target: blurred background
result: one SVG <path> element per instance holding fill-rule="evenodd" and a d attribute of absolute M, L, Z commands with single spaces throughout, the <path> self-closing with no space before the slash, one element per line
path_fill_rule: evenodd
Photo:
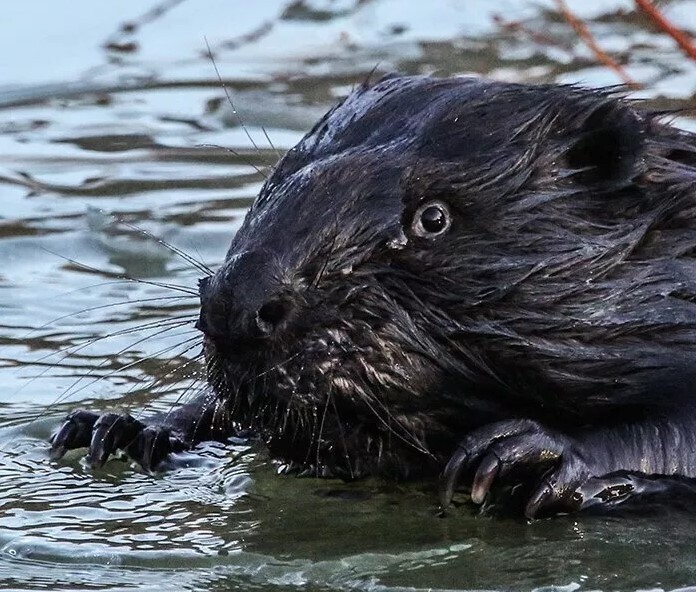
<path fill-rule="evenodd" d="M 570 517 L 532 523 L 479 517 L 467 505 L 444 519 L 438 518 L 432 489 L 367 482 L 354 484 L 277 477 L 272 464 L 240 443 L 205 445 L 181 458 L 177 469 L 153 477 L 117 460 L 100 471 L 87 470 L 76 453 L 58 463 L 48 460 L 46 441 L 67 411 L 77 407 L 144 412 L 171 407 L 197 385 L 199 367 L 190 361 L 200 348 L 192 323 L 198 304 L 179 290 L 193 288 L 200 272 L 155 237 L 215 267 L 263 180 L 263 173 L 337 101 L 374 72 L 481 75 L 509 81 L 624 85 L 630 95 L 657 109 L 673 110 L 676 124 L 696 130 L 691 110 L 696 106 L 696 3 L 690 0 L 643 3 L 626 0 L 432 0 L 424 3 L 393 0 L 184 0 L 54 1 L 27 0 L 3 4 L 0 22 L 0 498 L 0 587 L 8 589 L 187 589 L 428 590 L 477 589 L 612 590 L 671 589 L 696 583 L 696 521 L 689 513 L 629 518 Z"/>

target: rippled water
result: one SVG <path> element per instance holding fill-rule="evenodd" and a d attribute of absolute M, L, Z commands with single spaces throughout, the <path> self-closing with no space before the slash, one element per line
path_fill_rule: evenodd
<path fill-rule="evenodd" d="M 263 179 L 259 172 L 299 139 L 321 113 L 372 70 L 433 73 L 480 73 L 504 79 L 616 84 L 616 75 L 598 66 L 546 2 L 472 0 L 406 3 L 395 0 L 287 2 L 171 1 L 158 3 L 129 0 L 99 4 L 98 13 L 88 0 L 54 3 L 26 1 L 3 4 L 0 37 L 4 58 L 0 73 L 0 589 L 306 589 L 310 590 L 515 589 L 604 590 L 669 589 L 696 583 L 696 519 L 686 512 L 624 518 L 573 517 L 534 522 L 477 517 L 468 506 L 438 518 L 432 489 L 372 482 L 355 483 L 279 477 L 263 453 L 238 444 L 207 444 L 177 458 L 171 470 L 148 476 L 120 459 L 92 472 L 75 452 L 58 463 L 48 460 L 46 441 L 67 411 L 77 406 L 143 412 L 167 409 L 186 393 L 197 377 L 195 330 L 176 321 L 195 317 L 197 301 L 169 286 L 195 287 L 197 270 L 140 228 L 215 267 Z M 637 93 L 663 108 L 693 107 L 696 67 L 675 50 L 673 44 L 630 13 L 632 2 L 576 2 L 568 3 L 588 20 L 602 45 L 628 64 L 628 72 L 646 87 Z M 669 3 L 669 16 L 696 33 L 696 9 L 686 1 Z M 240 114 L 233 114 L 206 52 L 206 39 Z M 258 148 L 238 125 L 241 117 Z"/>

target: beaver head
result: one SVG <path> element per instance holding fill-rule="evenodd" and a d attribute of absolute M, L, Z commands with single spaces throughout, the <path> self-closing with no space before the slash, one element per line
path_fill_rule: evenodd
<path fill-rule="evenodd" d="M 657 261 L 681 256 L 671 235 L 690 223 L 681 213 L 694 192 L 679 189 L 676 159 L 695 159 L 678 132 L 609 92 L 559 86 L 529 86 L 466 78 L 391 77 L 358 89 L 324 117 L 277 165 L 235 236 L 220 270 L 200 282 L 201 311 L 198 327 L 204 334 L 209 378 L 229 419 L 259 432 L 275 456 L 319 473 L 352 476 L 382 472 L 402 476 L 435 472 L 467 429 L 498 419 L 517 415 L 579 423 L 610 406 L 637 396 L 641 372 L 663 352 L 649 337 L 650 327 L 685 326 L 681 307 L 647 321 L 651 300 L 676 287 Z M 692 285 L 682 284 L 682 291 L 693 297 Z"/>

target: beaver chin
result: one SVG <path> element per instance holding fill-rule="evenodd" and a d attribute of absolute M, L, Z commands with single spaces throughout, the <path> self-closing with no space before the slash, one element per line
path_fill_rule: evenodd
<path fill-rule="evenodd" d="M 372 475 L 403 479 L 434 474 L 443 461 L 431 449 L 438 439 L 432 436 L 448 430 L 435 424 L 432 412 L 419 411 L 415 402 L 423 398 L 423 393 L 413 394 L 409 376 L 424 369 L 410 367 L 402 349 L 374 330 L 360 332 L 360 345 L 351 339 L 348 331 L 342 328 L 322 332 L 291 343 L 278 343 L 260 348 L 239 346 L 235 351 L 218 349 L 210 339 L 204 339 L 208 378 L 231 421 L 244 429 L 252 429 L 265 443 L 272 457 L 283 463 L 283 471 L 326 477 L 330 476 L 351 479 Z M 413 405 L 402 405 L 410 400 Z"/>

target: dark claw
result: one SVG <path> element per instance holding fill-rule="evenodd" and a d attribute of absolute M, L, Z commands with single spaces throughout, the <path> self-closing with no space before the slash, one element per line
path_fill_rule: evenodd
<path fill-rule="evenodd" d="M 500 471 L 501 465 L 501 461 L 495 454 L 491 453 L 485 457 L 477 469 L 472 486 L 471 493 L 471 498 L 474 504 L 482 504 L 493 483 Z"/>
<path fill-rule="evenodd" d="M 151 426 L 147 426 L 139 433 L 137 438 L 127 447 L 127 452 L 130 457 L 137 460 L 145 471 L 153 471 L 170 453 L 182 450 L 184 447 L 182 442 L 176 438 L 170 435 L 168 430 Z"/>
<path fill-rule="evenodd" d="M 513 488 L 509 491 L 532 493 L 523 506 L 525 515 L 531 519 L 539 515 L 579 510 L 582 506 L 582 496 L 575 491 L 590 478 L 590 471 L 582 459 L 578 456 L 573 443 L 567 436 L 553 432 L 532 421 L 526 420 L 512 420 L 488 425 L 474 431 L 464 439 L 448 463 L 441 477 L 440 501 L 443 509 L 450 503 L 455 488 L 462 478 L 472 474 L 471 499 L 474 504 L 482 504 L 491 490 L 500 482 L 503 492 L 510 485 L 523 485 L 522 489 Z"/>
<path fill-rule="evenodd" d="M 180 452 L 186 448 L 185 444 L 165 428 L 146 425 L 127 414 L 108 413 L 100 415 L 82 410 L 78 410 L 68 415 L 64 423 L 52 438 L 50 456 L 54 459 L 60 459 L 68 449 L 89 448 L 86 458 L 92 468 L 101 468 L 116 450 L 123 450 L 133 460 L 141 465 L 144 470 L 149 471 L 154 470 L 171 452 Z"/>
<path fill-rule="evenodd" d="M 87 447 L 90 443 L 94 426 L 99 417 L 97 414 L 82 410 L 76 410 L 68 415 L 59 430 L 52 436 L 51 441 L 50 458 L 56 460 L 62 458 L 68 450 Z"/>
<path fill-rule="evenodd" d="M 554 493 L 552 487 L 548 484 L 544 482 L 541 485 L 531 497 L 526 505 L 524 513 L 526 518 L 531 520 L 537 517 L 540 511 L 550 505 L 553 499 Z"/>
<path fill-rule="evenodd" d="M 467 468 L 468 464 L 469 455 L 467 451 L 460 446 L 450 459 L 445 468 L 440 478 L 439 491 L 439 496 L 440 506 L 443 510 L 449 506 L 453 497 L 455 488 L 460 481 L 463 471 Z"/>
<path fill-rule="evenodd" d="M 577 512 L 583 508 L 583 496 L 579 490 L 592 480 L 587 466 L 569 451 L 561 459 L 556 468 L 548 473 L 542 480 L 540 485 L 530 498 L 525 509 L 525 516 L 530 519 L 561 513 Z"/>
<path fill-rule="evenodd" d="M 145 426 L 140 422 L 129 415 L 119 415 L 111 413 L 102 415 L 94 425 L 87 459 L 88 463 L 94 468 L 98 468 L 104 465 L 110 455 L 117 450 L 126 450 L 136 439 Z"/>
<path fill-rule="evenodd" d="M 447 464 L 440 478 L 439 495 L 440 505 L 443 510 L 450 504 L 456 487 L 461 481 L 462 476 L 470 469 L 472 464 L 494 443 L 509 438 L 538 430 L 538 424 L 529 420 L 511 420 L 485 426 L 469 434 L 459 445 L 457 449 Z M 479 481 L 480 486 L 476 488 L 474 503 L 481 503 L 491 485 L 490 484 L 484 489 L 485 482 Z"/>

